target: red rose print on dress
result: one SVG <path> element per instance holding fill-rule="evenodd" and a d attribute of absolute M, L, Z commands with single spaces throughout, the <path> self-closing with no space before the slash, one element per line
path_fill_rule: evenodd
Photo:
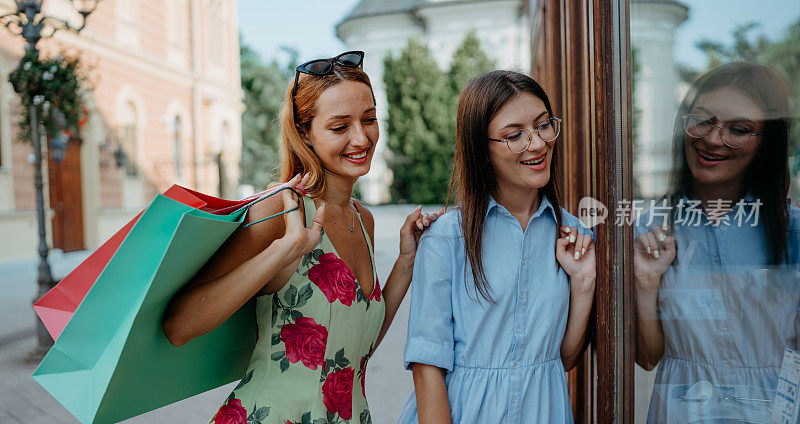
<path fill-rule="evenodd" d="M 314 370 L 325 364 L 324 357 L 328 334 L 328 330 L 323 326 L 316 323 L 314 319 L 309 317 L 301 317 L 296 319 L 294 323 L 283 325 L 280 332 L 280 339 L 284 342 L 286 349 L 285 357 L 289 362 L 294 363 L 301 361 L 307 367 Z"/>
<path fill-rule="evenodd" d="M 323 396 L 323 402 L 329 412 L 336 413 L 344 420 L 349 420 L 352 416 L 352 388 L 354 377 L 354 371 L 350 366 L 339 371 L 331 373 L 328 375 L 322 388 Z"/>
<path fill-rule="evenodd" d="M 374 300 L 380 302 L 381 300 L 381 289 L 377 278 L 376 277 L 374 288 L 370 296 L 367 300 Z"/>
<path fill-rule="evenodd" d="M 308 272 L 308 278 L 321 289 L 330 303 L 332 303 L 337 299 L 346 306 L 350 306 L 356 298 L 356 292 L 357 284 L 355 280 L 355 276 L 345 263 L 333 253 L 321 254 L 318 259 L 319 263 L 313 266 Z"/>
<path fill-rule="evenodd" d="M 231 398 L 218 411 L 214 418 L 214 424 L 247 424 L 247 411 L 243 408 L 239 399 Z"/>
<path fill-rule="evenodd" d="M 361 376 L 360 380 L 361 386 L 362 394 L 365 398 L 365 380 L 366 368 L 367 356 L 363 356 L 361 360 L 359 368 L 361 372 L 360 371 Z"/>

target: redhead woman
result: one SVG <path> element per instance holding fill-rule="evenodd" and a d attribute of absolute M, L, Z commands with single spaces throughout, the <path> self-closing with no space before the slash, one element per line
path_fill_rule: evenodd
<path fill-rule="evenodd" d="M 547 95 L 536 81 L 518 72 L 496 71 L 474 78 L 461 93 L 458 105 L 456 144 L 451 189 L 457 193 L 458 207 L 439 218 L 421 237 L 413 277 L 411 311 L 404 363 L 413 372 L 414 388 L 400 423 L 572 423 L 565 373 L 574 366 L 586 346 L 588 320 L 594 297 L 595 261 L 593 237 L 581 228 L 578 220 L 561 208 L 556 183 L 556 144 L 561 121 L 552 112 Z"/>
<path fill-rule="evenodd" d="M 374 222 L 371 213 L 351 196 L 355 182 L 368 172 L 379 134 L 371 82 L 361 68 L 363 52 L 353 51 L 332 58 L 314 60 L 298 66 L 294 81 L 289 85 L 281 118 L 281 181 L 287 181 L 305 195 L 300 198 L 288 190 L 251 207 L 245 222 L 256 222 L 285 210 L 300 209 L 237 231 L 172 302 L 164 322 L 165 334 L 174 345 L 181 345 L 216 328 L 249 300 L 256 298 L 259 335 L 247 373 L 211 421 L 216 424 L 251 423 L 345 423 L 371 420 L 364 390 L 366 363 L 386 332 L 408 288 L 418 240 L 424 227 L 439 215 L 422 214 L 419 207 L 407 217 L 400 231 L 400 253 L 383 289 L 379 285 L 373 256 Z"/>

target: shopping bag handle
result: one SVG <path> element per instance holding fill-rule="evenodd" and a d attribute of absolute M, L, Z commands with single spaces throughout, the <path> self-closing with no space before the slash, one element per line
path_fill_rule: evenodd
<path fill-rule="evenodd" d="M 299 210 L 299 201 L 297 206 L 291 209 L 282 211 L 269 216 L 250 223 L 244 225 L 243 228 L 246 228 L 259 223 L 281 215 L 298 210 Z M 264 196 L 259 198 L 251 203 L 247 205 L 249 207 L 279 192 L 287 189 L 293 192 L 299 196 L 297 197 L 303 197 L 299 192 L 292 187 L 286 186 Z"/>

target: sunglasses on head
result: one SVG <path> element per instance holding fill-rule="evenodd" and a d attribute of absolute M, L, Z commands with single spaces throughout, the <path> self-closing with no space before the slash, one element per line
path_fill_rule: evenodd
<path fill-rule="evenodd" d="M 294 103 L 294 97 L 298 88 L 299 77 L 300 73 L 318 76 L 323 76 L 332 73 L 334 64 L 352 68 L 361 67 L 363 62 L 364 55 L 364 51 L 347 51 L 332 58 L 324 59 L 317 59 L 306 62 L 297 66 L 292 95 L 292 100 Z"/>

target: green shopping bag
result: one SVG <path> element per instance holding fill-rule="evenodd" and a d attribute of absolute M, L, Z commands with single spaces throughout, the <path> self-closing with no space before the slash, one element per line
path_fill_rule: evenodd
<path fill-rule="evenodd" d="M 248 365 L 256 337 L 254 301 L 249 302 L 218 328 L 179 347 L 170 344 L 163 333 L 161 322 L 167 305 L 173 296 L 202 266 L 241 223 L 249 205 L 226 215 L 218 215 L 193 208 L 159 194 L 143 213 L 77 309 L 74 315 L 32 376 L 82 423 L 114 423 L 209 390 L 239 379 Z"/>

